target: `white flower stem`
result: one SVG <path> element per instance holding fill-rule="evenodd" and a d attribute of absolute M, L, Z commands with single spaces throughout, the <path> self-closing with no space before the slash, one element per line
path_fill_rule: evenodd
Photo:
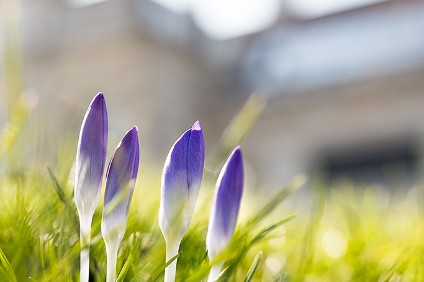
<path fill-rule="evenodd" d="M 119 246 L 119 242 L 108 242 L 107 244 L 106 242 L 107 262 L 107 269 L 106 282 L 115 282 L 117 277 L 116 278 L 116 273 L 117 257 Z"/>
<path fill-rule="evenodd" d="M 212 282 L 216 280 L 221 272 L 222 266 L 223 266 L 223 262 L 220 262 L 220 263 L 213 265 L 210 271 L 209 277 L 208 278 L 208 282 Z"/>
<path fill-rule="evenodd" d="M 170 263 L 165 269 L 164 282 L 173 282 L 175 281 L 176 273 L 177 259 L 176 259 Z M 166 249 L 166 261 L 168 261 L 176 255 L 178 254 L 178 253 L 180 242 L 179 242 L 171 244 L 167 244 Z"/>
<path fill-rule="evenodd" d="M 80 218 L 80 243 L 81 247 L 80 258 L 80 282 L 88 282 L 89 280 L 89 255 L 90 243 L 91 223 L 92 217 L 88 216 L 83 217 L 82 215 Z"/>

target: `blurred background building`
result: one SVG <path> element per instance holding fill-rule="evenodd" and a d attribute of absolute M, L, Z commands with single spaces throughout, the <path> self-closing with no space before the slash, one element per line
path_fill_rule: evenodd
<path fill-rule="evenodd" d="M 211 152 L 225 127 L 253 91 L 260 90 L 268 96 L 268 106 L 243 145 L 245 156 L 257 173 L 258 182 L 282 184 L 299 172 L 323 172 L 331 183 L 346 175 L 361 183 L 404 183 L 411 186 L 419 177 L 424 130 L 424 0 L 314 0 L 219 0 L 21 0 L 24 86 L 25 92 L 37 97 L 39 103 L 33 115 L 48 121 L 45 132 L 60 139 L 60 133 L 77 132 L 87 105 L 93 96 L 101 90 L 106 94 L 110 120 L 111 144 L 115 144 L 126 129 L 135 124 L 141 128 L 142 152 L 146 158 L 163 161 L 174 140 L 197 119 L 201 121 L 205 132 L 207 150 Z M 49 144 L 45 144 L 45 151 L 52 150 Z M 0 75 L 0 84 L 4 85 L 4 77 Z"/>

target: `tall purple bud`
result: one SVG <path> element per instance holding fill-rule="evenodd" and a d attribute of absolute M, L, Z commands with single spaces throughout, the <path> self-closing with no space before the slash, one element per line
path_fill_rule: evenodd
<path fill-rule="evenodd" d="M 166 257 L 167 261 L 177 254 L 180 243 L 189 226 L 198 195 L 202 178 L 204 162 L 204 139 L 200 124 L 197 120 L 191 129 L 187 130 L 173 145 L 166 159 L 162 178 L 161 193 L 161 201 L 159 215 L 159 225 L 166 242 Z M 176 259 L 165 269 L 165 281 L 175 281 Z"/>
<path fill-rule="evenodd" d="M 243 170 L 243 160 L 241 151 L 238 145 L 233 151 L 225 163 L 218 178 L 211 213 L 206 241 L 209 259 L 212 260 L 227 247 L 233 235 L 236 226 L 243 189 L 243 179 L 244 175 Z M 208 281 L 215 281 L 219 274 L 220 273 L 223 262 L 212 266 L 211 272 Z"/>
<path fill-rule="evenodd" d="M 100 195 L 106 154 L 108 127 L 107 111 L 104 97 L 102 93 L 98 93 L 93 99 L 85 115 L 82 125 L 79 138 L 76 160 L 76 171 L 74 197 L 80 220 L 80 234 L 82 250 L 80 254 L 81 258 L 80 281 L 85 282 L 89 280 L 89 248 L 91 227 L 91 223 L 94 212 L 98 204 Z"/>
<path fill-rule="evenodd" d="M 104 197 L 104 202 L 103 215 L 101 227 L 102 235 L 105 242 L 107 254 L 107 274 L 106 281 L 116 281 L 116 265 L 118 249 L 125 233 L 129 209 L 132 196 L 138 171 L 139 161 L 139 150 L 138 131 L 137 127 L 134 127 L 126 133 L 119 144 L 109 164 L 106 176 L 106 189 Z"/>

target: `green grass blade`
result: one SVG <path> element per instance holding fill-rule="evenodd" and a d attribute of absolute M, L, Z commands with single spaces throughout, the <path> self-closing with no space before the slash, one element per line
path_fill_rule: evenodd
<path fill-rule="evenodd" d="M 6 124 L 0 136 L 0 158 L 5 154 L 10 155 L 13 151 L 13 147 L 16 143 L 25 125 L 31 110 L 31 106 L 26 101 L 21 99 L 14 109 L 9 121 Z"/>
<path fill-rule="evenodd" d="M 131 253 L 128 257 L 124 264 L 124 265 L 121 270 L 117 278 L 116 282 L 122 282 L 124 279 L 129 269 L 130 269 L 134 259 L 134 255 Z"/>
<path fill-rule="evenodd" d="M 124 265 L 121 270 L 116 281 L 116 282 L 120 282 L 124 281 L 124 279 L 127 273 L 131 267 L 132 265 L 137 251 L 140 246 L 141 241 L 141 237 L 137 236 L 133 247 L 131 250 L 130 254 L 124 264 Z"/>
<path fill-rule="evenodd" d="M 10 282 L 16 282 L 17 280 L 16 276 L 7 258 L 1 249 L 0 250 L 0 255 L 1 267 L 0 269 L 2 273 L 3 271 L 3 278 Z"/>
<path fill-rule="evenodd" d="M 79 231 L 79 222 L 78 217 L 74 208 L 73 209 L 73 204 L 70 200 L 66 195 L 57 178 L 49 166 L 47 169 L 53 184 L 53 186 L 56 192 L 58 197 L 60 200 L 64 205 L 70 217 L 72 223 L 76 232 L 78 233 Z"/>
<path fill-rule="evenodd" d="M 220 171 L 216 169 L 229 154 L 233 148 L 241 143 L 255 124 L 265 108 L 267 101 L 265 96 L 260 93 L 254 93 L 249 98 L 224 131 L 218 144 L 214 151 L 206 161 L 208 167 L 209 167 L 213 170 Z"/>
<path fill-rule="evenodd" d="M 244 280 L 244 282 L 249 282 L 252 280 L 253 276 L 255 273 L 258 267 L 263 255 L 263 253 L 261 250 L 255 257 L 252 263 Z"/>
<path fill-rule="evenodd" d="M 173 257 L 168 261 L 160 266 L 159 268 L 154 271 L 151 277 L 148 281 L 155 281 L 159 280 L 160 277 L 163 276 L 165 268 L 169 265 L 180 256 L 182 252 L 179 253 Z"/>
<path fill-rule="evenodd" d="M 249 245 L 252 244 L 252 245 L 258 242 L 264 238 L 271 232 L 284 224 L 295 218 L 296 216 L 297 215 L 293 214 L 271 225 L 264 229 L 255 236 L 251 241 Z"/>
<path fill-rule="evenodd" d="M 300 176 L 296 177 L 287 185 L 280 191 L 267 203 L 259 210 L 253 218 L 248 221 L 248 227 L 250 228 L 258 223 L 268 215 L 285 199 L 290 195 L 297 190 L 302 186 L 303 186 L 306 181 L 305 177 L 302 175 L 298 175 Z"/>

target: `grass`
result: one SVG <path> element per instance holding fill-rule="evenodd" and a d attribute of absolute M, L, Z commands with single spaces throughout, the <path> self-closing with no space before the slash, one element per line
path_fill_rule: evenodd
<path fill-rule="evenodd" d="M 177 269 L 177 281 L 200 281 L 207 276 L 211 264 L 223 260 L 225 264 L 219 280 L 224 281 L 420 281 L 424 279 L 423 259 L 424 249 L 424 222 L 422 196 L 423 187 L 416 187 L 401 195 L 395 195 L 377 187 L 356 187 L 350 184 L 345 184 L 332 188 L 321 185 L 313 185 L 297 194 L 302 181 L 295 179 L 273 195 L 268 202 L 257 204 L 258 195 L 245 193 L 241 210 L 248 210 L 250 214 L 241 214 L 234 238 L 228 249 L 212 263 L 208 261 L 205 246 L 205 241 L 211 196 L 216 178 L 217 169 L 233 146 L 244 138 L 254 120 L 242 121 L 247 111 L 256 112 L 258 117 L 263 105 L 260 96 L 254 96 L 246 105 L 225 133 L 213 156 L 209 156 L 207 172 L 192 223 L 181 244 Z M 23 103 L 5 126 L 0 143 L 0 281 L 78 281 L 79 271 L 79 242 L 78 221 L 73 200 L 73 168 L 75 145 L 63 144 L 64 148 L 57 153 L 58 162 L 53 166 L 30 162 L 26 165 L 18 165 L 14 156 L 19 155 L 25 142 L 26 117 L 31 114 Z M 157 223 L 161 171 L 153 165 L 143 164 L 132 201 L 126 234 L 119 250 L 118 265 L 118 281 L 162 281 L 165 267 L 165 245 Z M 104 281 L 106 270 L 105 246 L 100 234 L 101 203 L 93 218 L 90 272 L 92 281 Z M 242 132 L 231 133 L 235 125 L 245 122 Z"/>

